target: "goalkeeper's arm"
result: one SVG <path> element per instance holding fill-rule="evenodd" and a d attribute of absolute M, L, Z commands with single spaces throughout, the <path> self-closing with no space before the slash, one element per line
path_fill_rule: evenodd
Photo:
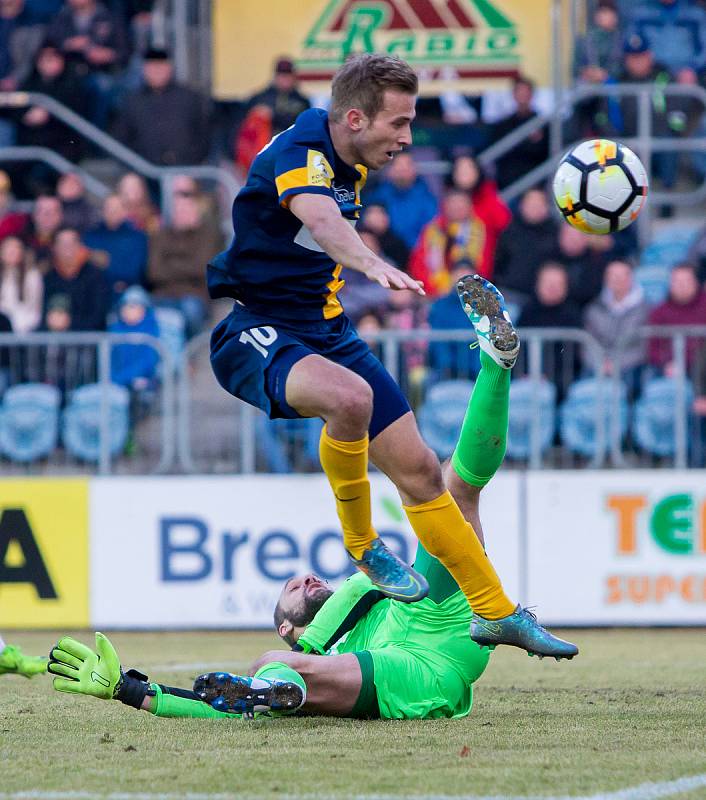
<path fill-rule="evenodd" d="M 67 693 L 92 696 L 102 699 L 114 699 L 132 707 L 144 710 L 161 717 L 216 718 L 233 718 L 233 714 L 220 712 L 203 702 L 191 691 L 148 682 L 148 677 L 134 670 L 123 671 L 113 644 L 101 633 L 95 633 L 96 651 L 70 637 L 63 637 L 51 651 L 48 672 L 54 675 L 53 685 L 55 690 Z"/>

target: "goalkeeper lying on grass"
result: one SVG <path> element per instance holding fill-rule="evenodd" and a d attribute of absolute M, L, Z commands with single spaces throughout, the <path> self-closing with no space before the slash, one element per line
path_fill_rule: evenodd
<path fill-rule="evenodd" d="M 54 676 L 55 690 L 117 700 L 163 717 L 223 717 L 263 712 L 315 714 L 367 718 L 429 718 L 466 716 L 472 708 L 472 686 L 488 664 L 490 650 L 469 639 L 468 629 L 472 614 L 465 597 L 448 571 L 419 545 L 414 567 L 427 579 L 430 589 L 428 597 L 411 605 L 384 597 L 363 573 L 356 573 L 334 592 L 313 574 L 292 578 L 284 585 L 274 615 L 277 632 L 293 651 L 268 651 L 250 669 L 251 677 L 216 672 L 198 677 L 191 692 L 147 682 L 147 677 L 134 671 L 122 672 L 117 654 L 105 636 L 96 633 L 96 652 L 67 636 L 51 651 L 49 670 Z M 507 426 L 510 373 L 481 352 L 481 365 L 456 452 L 446 469 L 449 479 L 469 483 L 465 511 L 479 537 L 483 537 L 478 514 L 478 494 L 500 465 L 504 454 Z M 567 659 L 579 652 L 575 646 L 562 641 Z M 492 647 L 492 630 L 487 643 Z"/>

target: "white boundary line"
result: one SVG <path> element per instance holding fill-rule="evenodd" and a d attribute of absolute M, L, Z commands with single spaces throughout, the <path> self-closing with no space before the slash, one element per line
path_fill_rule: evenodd
<path fill-rule="evenodd" d="M 518 796 L 496 795 L 491 796 L 453 795 L 412 795 L 362 794 L 353 796 L 349 800 L 657 800 L 682 793 L 687 793 L 706 786 L 706 773 L 698 775 L 684 777 L 671 781 L 647 783 L 613 792 L 579 796 Z M 229 794 L 217 793 L 159 793 L 115 792 L 104 794 L 86 791 L 52 791 L 29 790 L 14 792 L 0 792 L 0 800 L 90 800 L 95 797 L 104 800 L 231 800 L 236 797 L 240 800 L 257 800 L 272 797 L 272 794 L 264 795 Z M 338 800 L 342 795 L 302 794 L 285 793 L 277 796 L 285 800 Z"/>

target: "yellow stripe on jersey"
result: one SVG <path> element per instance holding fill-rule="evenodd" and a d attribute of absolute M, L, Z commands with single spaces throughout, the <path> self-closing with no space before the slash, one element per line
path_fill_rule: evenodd
<path fill-rule="evenodd" d="M 294 169 L 290 170 L 275 178 L 276 187 L 279 196 L 289 189 L 304 187 L 308 185 L 307 174 L 307 169 L 304 167 Z M 287 204 L 289 198 L 285 198 L 283 204 Z"/>
<path fill-rule="evenodd" d="M 360 175 L 360 179 L 355 182 L 355 202 L 357 206 L 361 206 L 361 192 L 367 182 L 368 168 L 361 164 L 355 164 L 356 168 Z M 360 212 L 356 210 L 356 218 L 360 218 Z"/>
<path fill-rule="evenodd" d="M 310 149 L 307 151 L 307 184 L 311 186 L 322 186 L 330 189 L 334 175 L 334 171 L 322 152 Z"/>
<path fill-rule="evenodd" d="M 345 286 L 345 281 L 339 278 L 343 268 L 342 264 L 337 264 L 333 272 L 331 281 L 325 285 L 329 292 L 325 297 L 325 305 L 323 309 L 323 313 L 324 319 L 330 319 L 335 317 L 343 312 L 342 306 L 336 294 Z"/>

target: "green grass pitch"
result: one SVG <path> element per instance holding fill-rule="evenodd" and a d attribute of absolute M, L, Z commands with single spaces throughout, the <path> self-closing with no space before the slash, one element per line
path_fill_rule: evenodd
<path fill-rule="evenodd" d="M 115 703 L 54 693 L 47 678 L 0 677 L 0 800 L 59 791 L 55 797 L 90 797 L 124 792 L 126 800 L 134 796 L 187 798 L 189 794 L 271 798 L 277 796 L 350 798 L 356 796 L 588 796 L 706 773 L 706 636 L 703 630 L 573 631 L 582 653 L 574 662 L 539 661 L 509 648 L 498 648 L 476 689 L 474 710 L 467 719 L 442 721 L 356 721 L 319 718 L 243 721 L 163 720 Z M 138 667 L 160 682 L 189 688 L 196 673 L 210 669 L 242 670 L 258 654 L 275 646 L 274 636 L 264 633 L 195 632 L 191 633 L 117 633 L 111 636 L 124 665 Z M 30 652 L 46 652 L 58 636 L 50 633 L 7 633 L 5 637 Z M 706 785 L 668 796 L 673 800 L 706 798 Z M 77 638 L 92 644 L 92 633 L 79 632 Z"/>

